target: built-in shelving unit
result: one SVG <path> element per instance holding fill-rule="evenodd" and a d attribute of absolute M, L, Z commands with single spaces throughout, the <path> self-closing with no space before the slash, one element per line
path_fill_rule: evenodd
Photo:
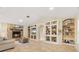
<path fill-rule="evenodd" d="M 31 39 L 36 39 L 37 34 L 36 31 L 37 33 L 36 26 L 36 25 L 32 26 L 30 28 L 30 33 Z"/>
<path fill-rule="evenodd" d="M 30 38 L 30 26 L 28 26 L 28 38 Z"/>
<path fill-rule="evenodd" d="M 75 44 L 75 34 L 76 36 L 75 31 L 75 19 L 69 18 L 67 20 L 66 18 L 63 22 L 62 29 L 63 34 L 62 32 L 62 42 L 68 44 Z"/>
<path fill-rule="evenodd" d="M 44 40 L 44 42 L 54 43 L 61 44 L 74 45 L 76 41 L 76 23 L 75 25 L 76 21 L 76 20 L 72 18 L 68 18 L 64 20 L 63 19 L 57 20 L 55 20 L 49 21 L 45 23 L 43 29 L 44 27 L 43 38 L 42 40 Z M 39 28 L 35 25 L 31 26 L 29 26 L 28 29 L 28 33 L 29 31 L 28 36 L 29 37 L 32 39 L 37 39 L 38 35 L 37 33 L 38 33 L 37 29 L 38 30 L 37 28 Z"/>
<path fill-rule="evenodd" d="M 58 34 L 58 25 L 57 20 L 52 20 L 54 21 L 50 21 L 45 24 L 46 32 L 46 41 L 53 42 L 57 43 L 57 40 L 58 36 L 57 38 Z"/>
<path fill-rule="evenodd" d="M 12 37 L 11 35 L 11 37 L 16 39 L 24 37 L 23 36 L 23 26 L 19 25 L 13 24 L 10 29 Z"/>

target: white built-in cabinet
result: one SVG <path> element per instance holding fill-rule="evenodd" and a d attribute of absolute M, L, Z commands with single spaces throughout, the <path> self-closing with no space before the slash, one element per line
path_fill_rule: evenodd
<path fill-rule="evenodd" d="M 63 44 L 70 45 L 74 46 L 76 43 L 76 20 L 73 18 L 66 18 L 68 19 L 55 20 L 49 21 L 45 23 L 45 41 L 51 43 Z M 61 22 L 61 20 L 62 20 L 62 21 Z"/>
<path fill-rule="evenodd" d="M 30 34 L 29 34 L 31 39 L 37 39 L 37 29 L 36 25 L 32 25 L 34 26 L 30 26 Z"/>
<path fill-rule="evenodd" d="M 73 18 L 66 18 L 68 19 L 64 19 L 62 23 L 62 43 L 68 44 L 71 45 L 75 45 L 76 43 L 76 20 Z"/>
<path fill-rule="evenodd" d="M 37 24 L 38 26 L 35 25 L 31 26 L 28 29 L 29 30 L 28 37 L 30 37 L 31 39 L 36 39 L 37 40 L 38 37 L 40 37 L 39 40 L 45 41 L 43 41 L 48 43 L 55 43 L 55 44 L 66 44 L 66 45 L 72 45 L 73 47 L 76 44 L 76 19 L 72 18 L 55 19 L 55 20 L 50 20 L 50 21 L 44 22 L 44 24 L 43 25 L 39 25 Z M 38 27 L 38 26 L 42 26 L 42 27 Z M 39 30 L 39 29 L 41 29 Z M 42 30 L 41 30 L 42 29 Z M 39 32 L 38 32 L 39 31 Z"/>
<path fill-rule="evenodd" d="M 45 41 L 53 43 L 57 43 L 58 41 L 58 21 L 56 20 L 52 20 L 54 21 L 49 21 L 46 23 L 45 24 Z"/>

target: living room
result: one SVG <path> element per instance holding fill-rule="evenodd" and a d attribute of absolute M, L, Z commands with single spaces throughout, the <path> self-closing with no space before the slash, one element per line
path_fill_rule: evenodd
<path fill-rule="evenodd" d="M 78 19 L 79 13 L 79 8 L 77 7 L 53 7 L 55 8 L 51 7 L 0 7 L 0 51 L 7 52 L 32 52 L 30 51 L 35 52 L 75 52 L 79 51 L 79 44 L 78 46 L 79 42 L 78 37 L 79 32 L 78 34 L 79 26 L 78 28 L 79 19 L 78 21 L 79 17 Z"/>

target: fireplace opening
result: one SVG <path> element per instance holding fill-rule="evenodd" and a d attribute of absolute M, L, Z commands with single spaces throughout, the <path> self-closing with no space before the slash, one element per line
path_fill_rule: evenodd
<path fill-rule="evenodd" d="M 12 34 L 12 38 L 21 38 L 21 31 L 13 31 Z"/>

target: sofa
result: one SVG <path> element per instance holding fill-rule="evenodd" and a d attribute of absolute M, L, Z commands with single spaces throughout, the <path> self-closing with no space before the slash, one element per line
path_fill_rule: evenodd
<path fill-rule="evenodd" d="M 11 39 L 7 39 L 0 37 L 0 52 L 3 51 L 10 49 L 15 47 L 15 40 Z"/>

